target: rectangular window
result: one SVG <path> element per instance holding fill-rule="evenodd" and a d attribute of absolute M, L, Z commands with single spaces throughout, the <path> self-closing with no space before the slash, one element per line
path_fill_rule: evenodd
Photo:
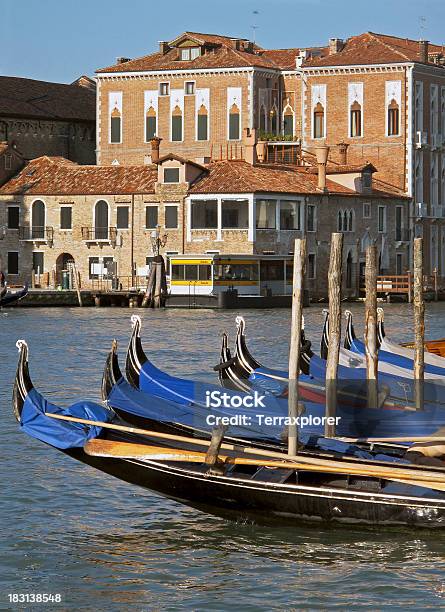
<path fill-rule="evenodd" d="M 217 200 L 191 200 L 191 229 L 217 229 L 218 225 Z"/>
<path fill-rule="evenodd" d="M 239 113 L 229 113 L 229 140 L 240 140 L 240 117 Z"/>
<path fill-rule="evenodd" d="M 33 252 L 32 268 L 35 274 L 42 274 L 44 271 L 44 253 L 42 252 Z"/>
<path fill-rule="evenodd" d="M 293 201 L 280 201 L 280 230 L 301 230 L 300 217 L 300 203 Z"/>
<path fill-rule="evenodd" d="M 129 225 L 129 207 L 127 206 L 117 206 L 117 221 L 116 225 L 117 229 L 128 229 Z"/>
<path fill-rule="evenodd" d="M 20 210 L 19 206 L 8 206 L 7 213 L 7 223 L 8 229 L 19 229 L 20 211 Z"/>
<path fill-rule="evenodd" d="M 370 218 L 371 216 L 371 204 L 367 202 L 366 202 L 364 203 L 363 204 L 363 218 Z"/>
<path fill-rule="evenodd" d="M 402 275 L 403 273 L 403 254 L 399 253 L 397 253 L 396 256 L 396 274 L 398 275 Z"/>
<path fill-rule="evenodd" d="M 267 281 L 277 281 L 284 280 L 284 269 L 283 260 L 270 261 L 264 260 L 260 262 L 260 277 L 262 282 Z"/>
<path fill-rule="evenodd" d="M 182 141 L 182 115 L 172 115 L 171 120 L 171 141 Z"/>
<path fill-rule="evenodd" d="M 222 200 L 221 206 L 222 208 L 222 229 L 248 229 L 248 200 Z"/>
<path fill-rule="evenodd" d="M 316 209 L 315 205 L 308 205 L 307 208 L 307 231 L 316 231 Z"/>
<path fill-rule="evenodd" d="M 146 116 L 146 142 L 148 142 L 153 138 L 156 136 L 156 116 L 154 115 L 150 115 Z"/>
<path fill-rule="evenodd" d="M 198 114 L 197 117 L 197 140 L 201 140 L 203 141 L 208 140 L 208 115 L 206 114 Z"/>
<path fill-rule="evenodd" d="M 258 281 L 258 263 L 241 263 L 235 264 L 229 261 L 224 263 L 214 264 L 214 280 L 225 281 Z"/>
<path fill-rule="evenodd" d="M 395 240 L 400 242 L 403 238 L 403 207 L 401 206 L 396 206 L 395 211 Z"/>
<path fill-rule="evenodd" d="M 382 232 L 380 233 L 386 232 L 386 207 L 384 206 L 378 206 L 378 232 Z"/>
<path fill-rule="evenodd" d="M 12 168 L 12 155 L 8 154 L 4 156 L 4 166 L 5 170 L 11 170 Z"/>
<path fill-rule="evenodd" d="M 156 205 L 149 205 L 151 206 L 146 206 L 146 228 L 149 229 L 156 229 L 156 228 L 158 224 L 158 206 Z"/>
<path fill-rule="evenodd" d="M 179 168 L 165 168 L 164 171 L 164 183 L 179 183 Z"/>
<path fill-rule="evenodd" d="M 171 274 L 171 262 L 172 256 L 179 254 L 178 253 L 178 251 L 167 251 L 165 252 L 166 266 L 166 273 L 169 277 Z"/>
<path fill-rule="evenodd" d="M 62 206 L 60 209 L 60 229 L 63 230 L 71 230 L 72 228 L 72 207 L 70 206 Z"/>
<path fill-rule="evenodd" d="M 200 56 L 201 52 L 201 51 L 200 47 L 193 47 L 192 49 L 191 47 L 191 52 L 190 54 L 191 60 L 195 59 Z"/>
<path fill-rule="evenodd" d="M 308 279 L 315 279 L 316 277 L 316 257 L 315 253 L 309 253 L 308 256 Z"/>
<path fill-rule="evenodd" d="M 14 251 L 10 252 L 8 252 L 7 257 L 7 272 L 11 275 L 18 274 L 19 272 L 18 252 Z"/>
<path fill-rule="evenodd" d="M 167 82 L 163 82 L 159 84 L 159 95 L 162 96 L 167 96 L 169 95 L 170 87 L 169 83 Z"/>
<path fill-rule="evenodd" d="M 314 139 L 319 138 L 324 138 L 324 111 L 315 111 L 314 114 Z"/>
<path fill-rule="evenodd" d="M 110 120 L 111 120 L 111 143 L 120 143 L 121 141 L 121 117 L 114 117 L 112 116 Z"/>
<path fill-rule="evenodd" d="M 256 201 L 256 229 L 276 229 L 276 208 L 277 202 L 274 200 L 261 199 Z"/>
<path fill-rule="evenodd" d="M 187 81 L 189 82 L 185 82 L 185 94 L 188 95 L 193 95 L 195 92 L 195 82 L 193 81 Z"/>
<path fill-rule="evenodd" d="M 178 207 L 175 205 L 165 205 L 165 229 L 178 229 Z"/>

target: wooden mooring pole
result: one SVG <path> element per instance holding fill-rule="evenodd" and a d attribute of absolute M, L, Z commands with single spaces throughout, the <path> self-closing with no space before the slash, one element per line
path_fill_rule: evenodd
<path fill-rule="evenodd" d="M 423 295 L 423 238 L 414 238 L 414 284 L 413 288 L 414 302 L 414 319 L 415 341 L 414 376 L 416 409 L 423 410 L 424 398 L 423 388 L 424 382 L 424 321 L 425 307 Z"/>
<path fill-rule="evenodd" d="M 329 309 L 329 336 L 328 351 L 326 369 L 326 417 L 335 417 L 336 412 L 337 394 L 337 375 L 341 336 L 341 299 L 343 233 L 333 233 L 331 237 L 330 258 L 328 277 Z M 326 419 L 325 430 L 325 437 L 335 437 L 335 425 L 329 425 Z"/>
<path fill-rule="evenodd" d="M 377 251 L 375 245 L 369 245 L 366 251 L 365 282 L 366 293 L 365 304 L 365 342 L 367 373 L 368 406 L 375 409 L 378 405 L 378 393 L 377 389 L 378 379 L 377 326 Z"/>
<path fill-rule="evenodd" d="M 288 413 L 291 420 L 296 418 L 298 413 L 298 380 L 300 368 L 301 342 L 302 315 L 303 303 L 303 285 L 306 256 L 306 239 L 295 239 L 294 248 L 293 287 L 292 300 L 291 331 L 289 361 Z M 298 429 L 295 423 L 289 426 L 288 433 L 288 455 L 296 455 L 298 448 Z"/>

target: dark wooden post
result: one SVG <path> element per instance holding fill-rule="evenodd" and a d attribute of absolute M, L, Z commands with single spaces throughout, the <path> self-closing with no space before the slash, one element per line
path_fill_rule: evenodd
<path fill-rule="evenodd" d="M 328 277 L 329 309 L 329 339 L 326 369 L 326 417 L 335 417 L 336 412 L 337 394 L 337 375 L 341 336 L 341 298 L 342 276 L 342 263 L 343 233 L 333 233 L 331 237 L 330 259 Z M 330 437 L 335 437 L 335 426 L 326 423 L 325 428 L 325 436 Z"/>
<path fill-rule="evenodd" d="M 365 339 L 367 374 L 368 400 L 368 407 L 375 408 L 378 406 L 378 395 L 377 391 L 378 371 L 377 338 L 377 293 L 376 289 L 377 273 L 377 251 L 375 245 L 370 245 L 366 251 L 365 283 L 366 289 L 365 314 Z"/>
<path fill-rule="evenodd" d="M 423 296 L 423 238 L 414 238 L 414 315 L 415 347 L 414 372 L 416 409 L 423 409 L 423 394 L 424 372 L 424 318 L 425 308 Z"/>
<path fill-rule="evenodd" d="M 300 366 L 301 342 L 302 315 L 303 303 L 303 286 L 304 272 L 306 257 L 306 239 L 295 239 L 294 248 L 293 287 L 292 300 L 291 331 L 289 361 L 289 367 L 288 412 L 291 420 L 297 417 L 298 409 L 298 381 Z M 298 431 L 296 425 L 289 425 L 288 434 L 288 455 L 296 455 L 298 448 Z"/>

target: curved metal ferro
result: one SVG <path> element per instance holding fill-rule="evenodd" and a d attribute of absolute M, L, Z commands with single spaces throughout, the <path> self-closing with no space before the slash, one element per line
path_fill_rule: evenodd
<path fill-rule="evenodd" d="M 379 307 L 377 309 L 377 338 L 378 346 L 379 348 L 386 335 L 384 327 L 384 312 L 383 308 Z"/>
<path fill-rule="evenodd" d="M 141 318 L 137 315 L 132 315 L 131 317 L 132 331 L 126 357 L 126 376 L 129 383 L 135 388 L 139 388 L 139 377 L 142 366 L 148 359 L 143 350 L 140 336 L 140 332 L 142 324 Z"/>
<path fill-rule="evenodd" d="M 117 348 L 117 342 L 115 338 L 112 342 L 111 349 L 107 357 L 106 363 L 102 379 L 101 391 L 102 399 L 106 402 L 114 385 L 123 377 L 118 361 Z"/>
<path fill-rule="evenodd" d="M 344 314 L 347 322 L 346 324 L 346 328 L 344 344 L 344 348 L 349 350 L 353 342 L 356 337 L 352 321 L 352 311 L 346 310 Z"/>
<path fill-rule="evenodd" d="M 19 351 L 19 356 L 16 374 L 13 391 L 13 410 L 16 418 L 20 423 L 22 409 L 28 393 L 33 389 L 33 384 L 30 377 L 28 363 L 28 359 L 29 351 L 28 346 L 25 340 L 18 340 L 16 344 Z"/>
<path fill-rule="evenodd" d="M 237 315 L 236 320 L 237 329 L 235 347 L 235 356 L 238 357 L 240 364 L 246 371 L 250 375 L 255 370 L 262 367 L 260 363 L 252 356 L 246 345 L 245 328 L 245 321 L 243 317 Z"/>
<path fill-rule="evenodd" d="M 322 359 L 327 360 L 328 355 L 329 339 L 329 310 L 323 308 L 322 314 L 325 316 L 324 321 L 321 339 L 320 346 L 320 355 Z"/>
<path fill-rule="evenodd" d="M 218 373 L 220 384 L 225 387 L 245 392 L 250 391 L 250 386 L 246 381 L 249 375 L 249 374 L 241 365 L 237 356 L 232 357 L 231 352 L 228 346 L 228 335 L 223 332 L 220 359 L 220 363 L 214 368 Z"/>

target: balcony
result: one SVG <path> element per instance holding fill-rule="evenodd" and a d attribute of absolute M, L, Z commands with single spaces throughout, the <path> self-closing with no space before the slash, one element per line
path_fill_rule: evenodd
<path fill-rule="evenodd" d="M 116 246 L 117 232 L 117 227 L 85 227 L 84 225 L 81 229 L 82 240 L 88 244 L 97 243 L 107 243 L 114 247 Z"/>
<path fill-rule="evenodd" d="M 285 165 L 299 165 L 302 163 L 301 158 L 301 142 L 297 137 L 280 135 L 265 133 L 260 133 L 257 147 L 258 161 L 261 163 Z"/>
<path fill-rule="evenodd" d="M 19 226 L 19 240 L 22 241 L 35 242 L 46 243 L 52 246 L 54 235 L 54 231 L 53 227 L 47 226 Z"/>

